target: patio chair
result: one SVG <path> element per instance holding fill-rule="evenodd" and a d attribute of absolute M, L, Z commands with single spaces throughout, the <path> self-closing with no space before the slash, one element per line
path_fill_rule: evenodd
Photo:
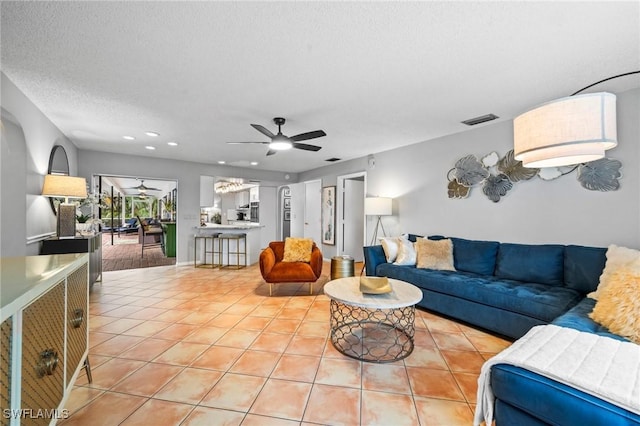
<path fill-rule="evenodd" d="M 142 221 L 138 216 L 137 218 L 141 225 L 138 227 L 139 241 L 141 244 L 141 257 L 144 257 L 144 250 L 146 246 L 148 248 L 153 247 L 161 247 L 164 253 L 164 237 L 162 228 L 159 226 L 150 225 L 146 220 Z"/>

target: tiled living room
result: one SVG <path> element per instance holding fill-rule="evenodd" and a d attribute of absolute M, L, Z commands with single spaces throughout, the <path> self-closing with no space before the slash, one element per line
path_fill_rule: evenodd
<path fill-rule="evenodd" d="M 309 2 L 30 2 L 0 1 L 0 303 L 0 426 L 29 424 L 174 425 L 640 425 L 640 2 L 635 0 L 575 2 L 526 1 Z"/>
<path fill-rule="evenodd" d="M 67 404 L 71 416 L 61 425 L 105 424 L 181 424 L 185 425 L 226 424 L 284 425 L 305 424 L 373 424 L 392 425 L 470 424 L 475 403 L 477 375 L 484 360 L 508 346 L 509 341 L 419 309 L 416 320 L 415 350 L 410 357 L 397 362 L 378 364 L 348 358 L 336 351 L 329 341 L 328 299 L 319 288 L 311 297 L 303 284 L 281 284 L 271 298 L 256 266 L 240 272 L 188 268 L 163 267 L 105 273 L 105 283 L 95 287 L 90 299 L 90 358 L 94 382 L 88 385 L 85 373 L 81 374 Z M 327 263 L 321 281 L 328 282 L 329 274 Z"/>

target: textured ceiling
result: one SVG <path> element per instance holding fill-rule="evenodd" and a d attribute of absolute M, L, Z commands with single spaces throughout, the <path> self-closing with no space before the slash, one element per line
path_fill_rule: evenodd
<path fill-rule="evenodd" d="M 603 78 L 640 68 L 640 2 L 632 2 L 97 2 L 1 2 L 1 69 L 79 148 L 214 163 L 220 160 L 242 166 L 258 160 L 260 169 L 299 172 L 323 166 L 330 157 L 350 159 L 469 129 L 459 121 L 492 112 L 506 121 L 535 105 L 570 93 Z M 249 124 L 261 124 L 275 132 L 271 118 L 278 116 L 288 119 L 283 131 L 287 136 L 322 128 L 328 136 L 310 141 L 324 147 L 317 153 L 293 150 L 266 157 L 266 145 L 226 145 L 226 141 L 268 141 Z M 621 91 L 640 86 L 638 76 L 600 85 L 592 91 Z M 143 135 L 148 129 L 161 133 L 158 139 Z M 123 134 L 137 137 L 133 142 L 122 139 Z M 143 148 L 150 143 L 158 147 L 154 152 Z M 166 146 L 171 139 L 180 143 L 178 147 Z"/>

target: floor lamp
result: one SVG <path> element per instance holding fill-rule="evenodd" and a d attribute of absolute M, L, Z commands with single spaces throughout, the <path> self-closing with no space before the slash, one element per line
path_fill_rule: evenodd
<path fill-rule="evenodd" d="M 76 231 L 75 227 L 76 217 L 76 206 L 68 202 L 69 198 L 87 198 L 86 179 L 81 177 L 74 177 L 63 175 L 57 175 L 47 174 L 45 178 L 42 193 L 42 195 L 50 197 L 64 197 L 66 202 L 58 204 L 57 219 L 57 234 L 58 238 L 74 238 Z"/>
<path fill-rule="evenodd" d="M 376 225 L 370 245 L 375 245 L 377 240 L 378 228 L 382 228 L 383 236 L 387 236 L 381 221 L 381 216 L 385 216 L 392 215 L 392 198 L 380 197 L 367 197 L 365 200 L 365 215 L 370 216 L 377 216 Z"/>

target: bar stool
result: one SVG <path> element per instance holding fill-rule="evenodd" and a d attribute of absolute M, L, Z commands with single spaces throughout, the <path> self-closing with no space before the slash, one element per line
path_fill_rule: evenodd
<path fill-rule="evenodd" d="M 218 259 L 221 264 L 221 257 L 220 250 L 216 250 L 216 240 L 222 234 L 218 233 L 207 235 L 200 235 L 196 234 L 194 240 L 194 268 L 211 266 L 209 267 L 213 268 L 219 266 L 215 262 L 215 255 L 218 254 Z M 203 250 L 204 258 L 203 263 L 197 264 L 198 252 L 198 241 L 203 239 Z M 211 242 L 211 250 L 207 250 L 207 242 L 210 238 Z M 206 262 L 208 253 L 211 255 L 211 263 Z"/>
<path fill-rule="evenodd" d="M 219 259 L 220 260 L 219 267 L 222 268 L 228 268 L 232 267 L 239 269 L 246 267 L 247 263 L 247 256 L 246 233 L 222 233 L 218 235 L 220 252 Z M 226 240 L 226 245 L 227 261 L 226 266 L 223 262 L 224 244 Z M 230 242 L 231 240 L 235 240 L 236 244 L 236 250 L 231 252 Z M 231 266 L 230 262 L 230 255 L 236 255 L 236 264 Z M 243 241 L 243 251 L 240 251 L 240 241 Z M 240 263 L 240 256 L 243 256 L 244 261 L 242 265 Z"/>

